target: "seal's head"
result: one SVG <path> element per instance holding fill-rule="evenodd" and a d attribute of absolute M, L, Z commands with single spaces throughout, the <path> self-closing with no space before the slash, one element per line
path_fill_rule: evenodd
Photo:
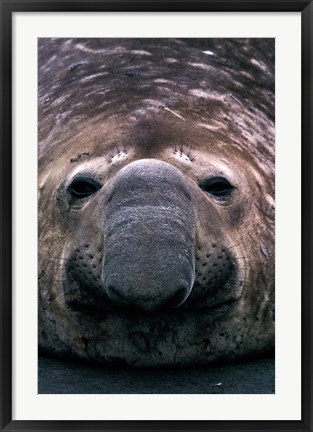
<path fill-rule="evenodd" d="M 39 42 L 39 320 L 39 342 L 43 350 L 106 364 L 125 364 L 137 366 L 186 365 L 204 364 L 221 359 L 228 360 L 272 349 L 274 341 L 274 146 L 273 103 L 273 44 L 271 40 L 196 40 L 44 39 Z"/>

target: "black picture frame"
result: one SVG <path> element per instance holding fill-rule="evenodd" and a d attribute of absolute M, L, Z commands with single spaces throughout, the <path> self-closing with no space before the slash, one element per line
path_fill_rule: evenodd
<path fill-rule="evenodd" d="M 312 308 L 311 246 L 312 232 L 312 119 L 313 35 L 313 2 L 309 0 L 258 0 L 178 1 L 112 1 L 96 0 L 88 2 L 79 0 L 71 1 L 53 1 L 30 0 L 20 1 L 0 0 L 1 12 L 1 137 L 0 157 L 1 165 L 0 197 L 1 217 L 1 285 L 0 294 L 1 338 L 0 342 L 1 356 L 0 394 L 1 412 L 0 423 L 2 431 L 83 431 L 138 430 L 165 431 L 169 430 L 190 431 L 194 430 L 221 431 L 248 430 L 253 431 L 313 431 L 312 416 Z M 302 393 L 301 397 L 302 417 L 300 421 L 16 421 L 12 420 L 12 215 L 12 58 L 12 16 L 14 12 L 73 12 L 75 11 L 85 12 L 98 11 L 131 12 L 234 12 L 301 12 L 302 100 L 302 140 L 301 173 L 302 223 L 301 227 L 302 239 L 302 313 L 301 317 L 302 335 Z"/>

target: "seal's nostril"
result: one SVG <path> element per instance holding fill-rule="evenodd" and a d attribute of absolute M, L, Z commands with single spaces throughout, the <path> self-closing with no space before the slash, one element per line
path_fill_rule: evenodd
<path fill-rule="evenodd" d="M 123 304 L 125 303 L 125 299 L 123 299 L 123 296 L 119 293 L 118 289 L 116 289 L 114 285 L 111 284 L 107 286 L 107 293 L 110 299 L 115 303 L 119 304 Z"/>
<path fill-rule="evenodd" d="M 163 307 L 168 308 L 174 308 L 179 306 L 185 299 L 187 291 L 185 287 L 180 287 L 173 296 L 169 299 L 167 301 L 163 306 Z"/>
<path fill-rule="evenodd" d="M 143 310 L 149 311 L 165 309 L 170 309 L 175 308 L 181 305 L 186 299 L 188 295 L 188 290 L 186 286 L 179 286 L 179 287 L 174 294 L 167 297 L 158 296 L 156 297 L 152 294 L 149 296 L 142 297 L 131 294 L 131 289 L 121 290 L 119 289 L 120 287 L 114 283 L 110 282 L 106 286 L 106 291 L 108 296 L 113 303 L 120 307 L 126 307 L 130 309 L 137 308 Z"/>

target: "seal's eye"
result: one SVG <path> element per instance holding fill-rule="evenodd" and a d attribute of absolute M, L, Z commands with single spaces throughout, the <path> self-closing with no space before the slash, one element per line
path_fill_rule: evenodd
<path fill-rule="evenodd" d="M 70 185 L 67 190 L 71 195 L 72 197 L 79 198 L 83 198 L 88 197 L 98 191 L 101 187 L 101 186 L 98 182 L 91 178 L 85 177 L 79 177 L 74 179 Z"/>
<path fill-rule="evenodd" d="M 229 195 L 233 190 L 235 188 L 231 184 L 226 178 L 222 177 L 211 177 L 200 181 L 199 186 L 203 191 L 207 192 L 216 197 L 225 197 Z"/>

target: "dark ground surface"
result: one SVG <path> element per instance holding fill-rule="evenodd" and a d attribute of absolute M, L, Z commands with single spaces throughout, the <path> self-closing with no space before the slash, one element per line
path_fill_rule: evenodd
<path fill-rule="evenodd" d="M 150 370 L 146 369 L 141 370 L 121 368 L 117 369 L 94 367 L 88 365 L 44 357 L 39 357 L 39 372 L 38 393 L 53 394 L 164 394 L 186 394 L 190 393 L 207 394 L 270 394 L 275 393 L 275 359 L 269 357 L 247 362 L 208 368 Z"/>

